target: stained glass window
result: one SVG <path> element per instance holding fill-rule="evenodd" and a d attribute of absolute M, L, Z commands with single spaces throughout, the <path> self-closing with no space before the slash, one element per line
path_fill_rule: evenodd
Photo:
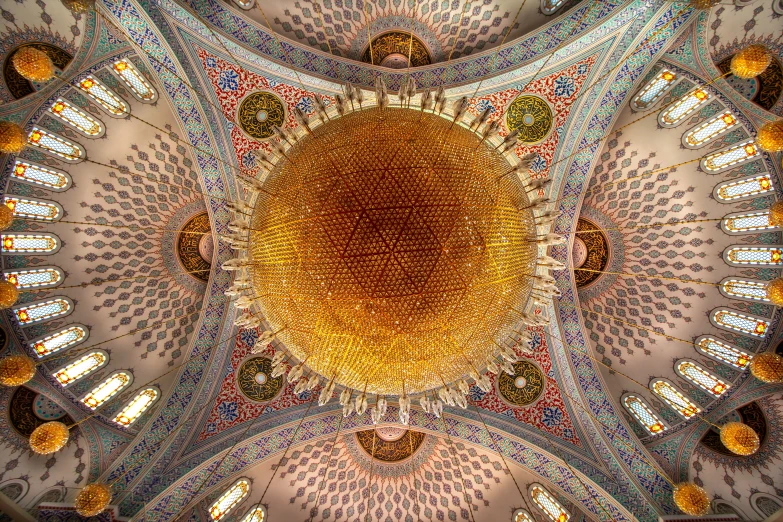
<path fill-rule="evenodd" d="M 156 98 L 156 94 L 153 88 L 136 67 L 128 60 L 119 60 L 113 64 L 113 69 L 130 89 L 136 97 L 143 101 L 152 101 Z"/>
<path fill-rule="evenodd" d="M 128 105 L 116 94 L 98 80 L 92 76 L 88 76 L 79 83 L 79 88 L 86 93 L 111 114 L 118 116 L 125 115 L 128 111 Z"/>
<path fill-rule="evenodd" d="M 54 190 L 63 190 L 70 185 L 70 177 L 63 172 L 46 167 L 39 166 L 25 161 L 16 160 L 12 174 L 13 178 L 19 181 L 42 186 Z"/>
<path fill-rule="evenodd" d="M 38 357 L 42 357 L 70 347 L 82 342 L 87 338 L 87 330 L 81 326 L 71 326 L 61 331 L 43 338 L 32 343 L 32 347 L 35 351 Z"/>
<path fill-rule="evenodd" d="M 748 232 L 771 229 L 776 227 L 770 223 L 768 211 L 737 214 L 728 217 L 723 220 L 723 225 L 728 232 Z"/>
<path fill-rule="evenodd" d="M 767 285 L 765 282 L 755 281 L 751 281 L 733 278 L 727 278 L 721 282 L 721 289 L 726 296 L 768 302 L 766 289 Z"/>
<path fill-rule="evenodd" d="M 159 397 L 161 393 L 155 388 L 147 388 L 139 392 L 115 417 L 113 421 L 123 426 L 128 426 L 141 416 L 144 412 L 148 410 Z"/>
<path fill-rule="evenodd" d="M 690 361 L 682 361 L 677 364 L 677 371 L 684 377 L 704 390 L 717 397 L 719 397 L 727 391 L 730 387 L 727 383 L 709 373 L 705 369 Z"/>
<path fill-rule="evenodd" d="M 64 386 L 73 382 L 83 377 L 101 367 L 108 362 L 108 357 L 104 351 L 96 351 L 87 354 L 54 373 L 53 376 Z"/>
<path fill-rule="evenodd" d="M 740 265 L 769 265 L 773 266 L 780 265 L 783 258 L 783 250 L 776 247 L 730 247 L 726 252 L 726 257 L 729 262 Z"/>
<path fill-rule="evenodd" d="M 62 281 L 63 275 L 62 270 L 51 267 L 49 268 L 44 268 L 24 270 L 11 270 L 4 273 L 5 279 L 20 289 L 52 287 L 57 285 Z"/>
<path fill-rule="evenodd" d="M 742 370 L 746 369 L 752 357 L 749 354 L 711 337 L 703 337 L 697 344 L 698 349 L 703 353 L 722 362 Z"/>
<path fill-rule="evenodd" d="M 699 125 L 685 134 L 684 141 L 686 145 L 693 148 L 698 147 L 704 144 L 708 141 L 736 126 L 739 122 L 731 112 L 727 110 Z"/>
<path fill-rule="evenodd" d="M 264 522 L 266 519 L 266 512 L 262 506 L 258 506 L 248 513 L 246 515 L 242 520 L 242 522 Z"/>
<path fill-rule="evenodd" d="M 753 141 L 747 141 L 742 143 L 734 145 L 727 149 L 707 155 L 702 163 L 704 169 L 708 172 L 715 172 L 725 168 L 739 164 L 759 156 L 759 150 Z"/>
<path fill-rule="evenodd" d="M 702 88 L 697 88 L 687 94 L 664 109 L 661 113 L 659 117 L 660 122 L 665 125 L 672 126 L 682 121 L 685 117 L 689 115 L 709 101 L 713 96 Z"/>
<path fill-rule="evenodd" d="M 250 488 L 250 482 L 246 479 L 240 479 L 220 496 L 210 508 L 210 515 L 214 521 L 219 521 L 234 507 L 238 504 L 249 494 Z"/>
<path fill-rule="evenodd" d="M 675 74 L 667 69 L 662 69 L 657 75 L 644 86 L 633 100 L 634 107 L 638 110 L 643 110 L 652 106 L 673 84 L 677 78 Z"/>
<path fill-rule="evenodd" d="M 569 520 L 570 516 L 556 499 L 546 490 L 541 486 L 536 484 L 531 487 L 530 494 L 532 499 L 535 503 L 548 517 L 552 522 L 566 522 Z"/>
<path fill-rule="evenodd" d="M 89 136 L 97 136 L 102 132 L 103 128 L 101 124 L 94 118 L 88 115 L 76 107 L 72 103 L 59 99 L 50 107 L 49 111 L 56 116 L 85 134 Z"/>
<path fill-rule="evenodd" d="M 93 410 L 114 396 L 131 383 L 132 379 L 130 375 L 126 372 L 118 372 L 112 375 L 90 391 L 81 401 Z"/>
<path fill-rule="evenodd" d="M 758 337 L 764 337 L 769 326 L 769 322 L 765 320 L 753 317 L 726 309 L 718 309 L 713 312 L 713 319 L 717 325 L 728 329 L 738 331 L 750 335 Z"/>
<path fill-rule="evenodd" d="M 560 8 L 566 0 L 542 0 L 541 5 L 542 9 L 541 9 L 544 14 L 548 15 L 552 14 Z"/>
<path fill-rule="evenodd" d="M 526 511 L 522 509 L 517 509 L 514 513 L 512 517 L 512 522 L 536 522 L 534 518 Z"/>
<path fill-rule="evenodd" d="M 659 380 L 652 383 L 652 390 L 658 395 L 670 406 L 687 419 L 692 417 L 702 410 L 693 403 L 671 384 L 667 381 Z"/>
<path fill-rule="evenodd" d="M 28 144 L 45 150 L 57 156 L 70 161 L 78 161 L 83 159 L 84 153 L 79 146 L 72 142 L 41 129 L 35 126 L 28 136 Z"/>
<path fill-rule="evenodd" d="M 773 187 L 771 177 L 767 174 L 752 177 L 734 181 L 726 182 L 718 186 L 716 193 L 719 200 L 730 201 L 740 198 L 758 195 L 772 191 Z"/>
<path fill-rule="evenodd" d="M 27 253 L 31 252 L 40 253 L 50 253 L 56 250 L 59 244 L 59 240 L 51 234 L 25 234 L 10 233 L 0 235 L 2 239 L 2 253 Z"/>
<path fill-rule="evenodd" d="M 54 221 L 61 218 L 61 210 L 59 206 L 53 203 L 14 196 L 6 196 L 3 201 L 13 212 L 16 217 L 35 219 L 47 221 Z"/>
<path fill-rule="evenodd" d="M 665 431 L 667 428 L 640 397 L 633 395 L 628 395 L 623 398 L 623 403 L 626 408 L 641 425 L 651 434 L 656 434 Z"/>
<path fill-rule="evenodd" d="M 29 324 L 46 320 L 67 314 L 71 309 L 71 304 L 66 300 L 62 298 L 57 298 L 48 300 L 30 303 L 13 309 L 18 319 L 22 324 Z"/>

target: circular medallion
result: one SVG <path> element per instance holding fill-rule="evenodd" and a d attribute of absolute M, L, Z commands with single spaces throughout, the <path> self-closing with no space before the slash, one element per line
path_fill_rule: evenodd
<path fill-rule="evenodd" d="M 506 113 L 506 124 L 509 131 L 519 130 L 518 139 L 520 143 L 536 143 L 544 139 L 552 129 L 553 121 L 553 113 L 547 102 L 538 96 L 528 95 L 519 95 L 511 104 Z"/>
<path fill-rule="evenodd" d="M 66 412 L 56 403 L 44 395 L 39 394 L 35 399 L 33 403 L 33 410 L 36 416 L 41 419 L 47 421 L 57 420 L 66 415 Z"/>
<path fill-rule="evenodd" d="M 237 120 L 243 131 L 249 136 L 256 139 L 266 139 L 274 134 L 274 127 L 283 126 L 285 119 L 285 108 L 281 99 L 269 92 L 258 91 L 250 94 L 243 99 L 238 109 Z"/>
<path fill-rule="evenodd" d="M 197 279 L 207 282 L 209 278 L 212 256 L 213 242 L 209 220 L 207 213 L 202 212 L 189 220 L 183 227 L 177 238 L 177 255 L 186 272 Z"/>
<path fill-rule="evenodd" d="M 373 429 L 356 432 L 355 436 L 359 444 L 368 455 L 379 461 L 389 463 L 398 462 L 406 459 L 416 453 L 426 438 L 424 433 L 394 427 L 390 430 L 382 427 Z"/>
<path fill-rule="evenodd" d="M 263 357 L 255 357 L 247 360 L 242 364 L 237 374 L 237 380 L 240 391 L 248 398 L 254 401 L 263 402 L 270 400 L 278 394 L 283 386 L 283 375 L 276 378 L 271 378 L 272 365 L 270 359 Z"/>
<path fill-rule="evenodd" d="M 506 401 L 514 405 L 523 406 L 529 405 L 535 402 L 541 395 L 545 387 L 545 380 L 542 371 L 532 362 L 525 360 L 521 360 L 513 365 L 516 373 L 511 377 L 506 372 L 501 372 L 498 379 L 498 388 L 500 393 Z"/>
<path fill-rule="evenodd" d="M 609 244 L 606 236 L 595 223 L 583 218 L 578 218 L 576 235 L 572 252 L 575 271 L 575 281 L 578 288 L 584 287 L 596 281 L 602 274 L 609 262 Z"/>

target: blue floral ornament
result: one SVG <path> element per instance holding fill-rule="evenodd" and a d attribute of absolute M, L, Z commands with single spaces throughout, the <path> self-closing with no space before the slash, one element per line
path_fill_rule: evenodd
<path fill-rule="evenodd" d="M 210 68 L 214 68 L 217 66 L 217 62 L 215 58 L 213 57 L 207 57 L 205 61 L 206 66 Z"/>
<path fill-rule="evenodd" d="M 238 406 L 236 402 L 230 401 L 232 402 L 222 402 L 218 407 L 218 413 L 221 419 L 222 420 L 230 422 L 238 418 Z"/>
<path fill-rule="evenodd" d="M 235 91 L 239 89 L 238 74 L 233 70 L 226 70 L 221 72 L 219 76 L 218 83 L 219 88 L 225 91 Z"/>
<path fill-rule="evenodd" d="M 305 96 L 300 99 L 297 104 L 296 107 L 306 114 L 310 114 L 314 112 L 314 103 L 311 97 Z"/>
<path fill-rule="evenodd" d="M 584 75 L 588 73 L 589 67 L 585 64 L 579 64 L 577 68 L 577 73 L 580 75 Z"/>
<path fill-rule="evenodd" d="M 542 421 L 547 427 L 551 427 L 556 426 L 560 424 L 562 420 L 562 412 L 559 408 L 555 407 L 545 407 L 542 413 Z"/>
<path fill-rule="evenodd" d="M 539 155 L 538 155 L 531 165 L 531 169 L 535 172 L 541 172 L 546 169 L 547 165 L 547 162 Z"/>
<path fill-rule="evenodd" d="M 555 81 L 555 88 L 554 92 L 556 96 L 563 97 L 568 97 L 574 94 L 575 90 L 575 84 L 573 78 L 566 76 L 559 76 Z"/>
<path fill-rule="evenodd" d="M 482 114 L 485 110 L 489 109 L 491 114 L 497 111 L 494 106 L 489 100 L 483 99 L 476 104 L 476 111 Z"/>

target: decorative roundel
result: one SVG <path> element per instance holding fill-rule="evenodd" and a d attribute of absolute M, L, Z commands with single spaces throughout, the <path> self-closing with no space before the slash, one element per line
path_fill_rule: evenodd
<path fill-rule="evenodd" d="M 38 394 L 33 403 L 33 411 L 37 417 L 45 421 L 51 421 L 59 419 L 66 415 L 66 412 L 56 403 L 44 395 Z"/>
<path fill-rule="evenodd" d="M 506 113 L 506 124 L 509 131 L 519 130 L 518 141 L 522 143 L 537 143 L 544 139 L 552 129 L 553 121 L 553 113 L 547 102 L 538 96 L 528 95 L 519 95 L 511 104 Z"/>
<path fill-rule="evenodd" d="M 243 131 L 249 136 L 256 139 L 266 139 L 274 134 L 274 127 L 281 127 L 285 120 L 285 108 L 283 103 L 278 97 L 271 93 L 262 91 L 258 91 L 250 94 L 243 99 L 238 109 L 237 120 Z"/>
<path fill-rule="evenodd" d="M 264 402 L 272 399 L 278 394 L 283 386 L 283 375 L 276 378 L 271 378 L 272 367 L 271 360 L 264 357 L 255 357 L 245 361 L 241 366 L 237 374 L 237 380 L 240 391 L 248 398 L 254 401 Z"/>
<path fill-rule="evenodd" d="M 376 460 L 388 463 L 399 462 L 410 457 L 418 451 L 426 437 L 424 433 L 401 428 L 386 429 L 380 428 L 360 431 L 355 434 L 358 443 L 367 454 Z"/>
<path fill-rule="evenodd" d="M 545 387 L 545 380 L 542 371 L 534 364 L 526 360 L 522 360 L 514 364 L 515 374 L 511 376 L 504 372 L 501 372 L 498 380 L 498 388 L 500 393 L 505 400 L 512 404 L 520 406 L 524 406 L 532 404 L 540 397 Z"/>

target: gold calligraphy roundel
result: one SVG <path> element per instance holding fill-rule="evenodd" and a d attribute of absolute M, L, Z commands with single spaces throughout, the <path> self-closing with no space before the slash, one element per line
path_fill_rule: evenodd
<path fill-rule="evenodd" d="M 553 122 L 553 113 L 547 102 L 538 96 L 528 95 L 519 95 L 511 104 L 506 113 L 506 122 L 509 132 L 519 130 L 518 139 L 520 143 L 536 143 L 547 137 L 552 128 Z"/>
<path fill-rule="evenodd" d="M 266 139 L 274 134 L 274 127 L 281 127 L 285 120 L 285 108 L 283 103 L 278 97 L 271 93 L 262 91 L 252 93 L 243 99 L 238 110 L 237 119 L 242 129 L 248 136 L 258 139 Z"/>
<path fill-rule="evenodd" d="M 526 359 L 513 364 L 515 372 L 513 376 L 501 371 L 498 381 L 498 388 L 500 393 L 505 400 L 514 405 L 523 406 L 529 405 L 535 402 L 541 395 L 545 387 L 545 379 L 543 373 L 536 365 Z"/>
<path fill-rule="evenodd" d="M 283 386 L 283 375 L 276 378 L 271 378 L 272 367 L 271 360 L 264 357 L 255 357 L 247 360 L 242 364 L 237 374 L 237 380 L 240 391 L 248 398 L 254 401 L 263 402 L 270 400 L 276 396 Z"/>

